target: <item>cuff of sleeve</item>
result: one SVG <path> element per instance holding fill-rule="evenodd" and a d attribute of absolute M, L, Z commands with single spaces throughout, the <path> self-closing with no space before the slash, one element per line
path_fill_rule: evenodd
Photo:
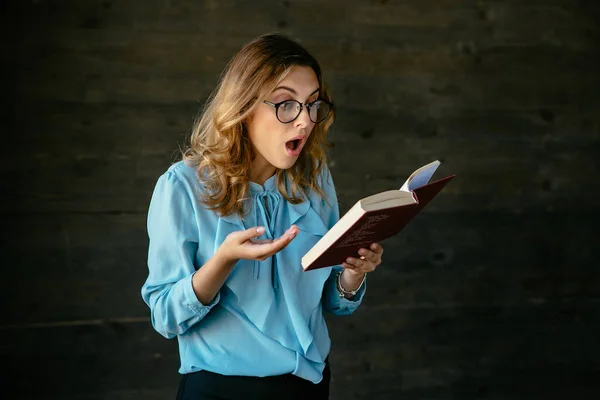
<path fill-rule="evenodd" d="M 213 307 L 219 302 L 220 298 L 220 293 L 219 291 L 215 297 L 209 304 L 205 305 L 199 301 L 193 289 L 192 282 L 193 273 L 188 278 L 184 285 L 184 294 L 186 305 L 190 309 L 196 314 L 203 316 L 207 314 L 210 310 Z"/>

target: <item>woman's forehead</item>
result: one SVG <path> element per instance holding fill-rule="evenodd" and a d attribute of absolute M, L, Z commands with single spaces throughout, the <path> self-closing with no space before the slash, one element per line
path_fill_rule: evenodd
<path fill-rule="evenodd" d="M 319 90 L 319 85 L 317 77 L 312 68 L 301 66 L 294 66 L 289 72 L 276 86 L 273 91 L 287 91 L 297 95 L 309 95 Z"/>

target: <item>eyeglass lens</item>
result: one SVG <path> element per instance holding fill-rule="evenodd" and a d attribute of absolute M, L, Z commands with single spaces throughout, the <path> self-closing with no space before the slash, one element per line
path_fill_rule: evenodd
<path fill-rule="evenodd" d="M 292 100 L 284 102 L 280 105 L 277 111 L 277 115 L 280 121 L 285 122 L 289 122 L 297 118 L 302 109 L 302 106 L 299 102 Z M 315 123 L 320 122 L 326 118 L 330 111 L 330 105 L 322 101 L 318 100 L 308 105 L 309 115 L 312 122 Z"/>

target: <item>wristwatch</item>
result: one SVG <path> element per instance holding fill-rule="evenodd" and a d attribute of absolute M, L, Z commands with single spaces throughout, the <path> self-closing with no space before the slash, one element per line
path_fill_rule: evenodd
<path fill-rule="evenodd" d="M 348 291 L 343 288 L 341 284 L 341 275 L 343 271 L 339 271 L 337 275 L 337 288 L 339 296 L 340 297 L 351 296 L 355 296 L 357 292 L 361 289 L 366 279 L 366 272 L 363 276 L 363 278 L 360 285 L 359 286 L 356 290 Z"/>

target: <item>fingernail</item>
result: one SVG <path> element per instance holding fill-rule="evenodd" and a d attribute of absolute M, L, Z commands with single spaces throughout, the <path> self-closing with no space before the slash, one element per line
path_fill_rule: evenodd
<path fill-rule="evenodd" d="M 257 233 L 261 234 L 265 232 L 265 228 L 263 227 L 258 227 L 257 229 Z"/>
<path fill-rule="evenodd" d="M 353 258 L 349 258 L 348 257 L 347 262 L 352 263 L 354 262 L 354 259 Z"/>
<path fill-rule="evenodd" d="M 359 254 L 364 255 L 366 255 L 366 250 L 362 249 L 360 249 L 359 252 Z"/>

